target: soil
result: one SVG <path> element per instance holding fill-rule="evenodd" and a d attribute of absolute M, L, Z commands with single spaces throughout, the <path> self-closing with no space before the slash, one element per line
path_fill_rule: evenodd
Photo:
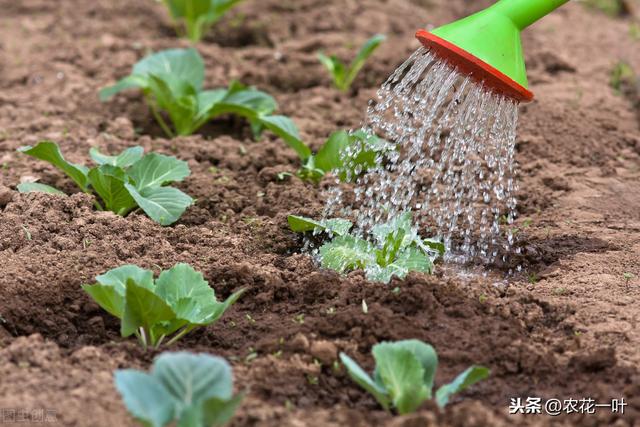
<path fill-rule="evenodd" d="M 96 91 L 128 73 L 132 65 L 148 51 L 188 45 L 175 37 L 163 5 L 149 0 L 119 1 L 0 0 L 0 284 L 0 417 L 14 410 L 47 410 L 52 426 L 134 426 L 112 383 L 113 369 L 149 367 L 155 355 L 120 337 L 118 322 L 93 303 L 80 287 L 107 270 L 129 262 L 158 271 L 186 261 L 202 272 L 221 298 L 244 286 L 249 290 L 220 322 L 186 336 L 175 348 L 221 355 L 232 361 L 237 389 L 248 392 L 232 426 L 622 426 L 640 425 L 640 309 L 640 104 L 637 90 L 614 91 L 609 83 L 611 70 L 621 59 L 640 72 L 640 43 L 630 32 L 639 16 L 610 17 L 574 1 L 523 33 L 534 103 L 522 106 L 518 140 L 520 254 L 511 260 L 523 270 L 511 277 L 498 267 L 471 272 L 439 265 L 435 275 L 412 274 L 387 286 L 366 281 L 360 271 L 344 277 L 319 269 L 307 255 L 300 254 L 301 240 L 287 228 L 287 214 L 319 215 L 323 203 L 320 188 L 291 176 L 278 180 L 278 173 L 297 169 L 297 155 L 271 135 L 256 144 L 246 123 L 230 118 L 214 121 L 195 136 L 165 140 L 139 95 L 132 91 L 102 105 Z M 419 45 L 412 35 L 417 28 L 445 23 L 492 3 L 488 0 L 268 0 L 244 2 L 197 45 L 207 64 L 207 87 L 220 87 L 235 78 L 271 93 L 279 102 L 279 111 L 295 119 L 305 141 L 316 148 L 336 129 L 357 127 L 377 87 Z M 67 197 L 16 192 L 18 182 L 33 177 L 74 194 L 73 184 L 57 171 L 14 150 L 42 139 L 56 140 L 69 160 L 86 164 L 91 145 L 113 153 L 135 144 L 187 160 L 193 174 L 179 186 L 198 201 L 177 224 L 164 228 L 136 212 L 125 218 L 93 210 L 91 197 L 77 193 Z M 443 384 L 474 362 L 491 368 L 491 377 L 462 394 L 443 413 L 428 405 L 415 415 L 396 418 L 384 412 L 333 363 L 342 350 L 371 370 L 370 348 L 378 341 L 417 338 L 432 343 L 441 357 L 436 383 Z M 346 58 L 375 31 L 389 36 L 346 95 L 335 90 L 315 56 L 320 48 Z M 508 415 L 508 405 L 513 397 L 624 399 L 624 415 L 600 408 L 595 415 Z M 15 425 L 37 424 L 33 416 Z"/>

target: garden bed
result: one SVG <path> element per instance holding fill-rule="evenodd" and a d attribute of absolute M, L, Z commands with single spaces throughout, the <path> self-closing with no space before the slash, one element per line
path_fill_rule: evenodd
<path fill-rule="evenodd" d="M 221 355 L 232 361 L 238 390 L 248 390 L 233 426 L 388 426 L 439 425 L 464 426 L 537 425 L 632 426 L 640 423 L 640 309 L 640 114 L 637 91 L 616 92 L 610 85 L 610 73 L 620 60 L 640 71 L 640 42 L 630 35 L 633 17 L 614 17 L 570 3 L 524 34 L 531 86 L 538 100 L 521 108 L 518 142 L 520 255 L 511 262 L 524 270 L 505 279 L 505 270 L 477 268 L 487 274 L 461 274 L 437 264 L 433 277 L 415 273 L 386 285 L 367 282 L 360 271 L 344 277 L 320 269 L 301 251 L 301 239 L 286 226 L 289 213 L 317 217 L 322 210 L 321 188 L 292 176 L 278 175 L 298 168 L 297 154 L 272 135 L 253 143 L 248 124 L 234 117 L 215 120 L 193 136 L 167 140 L 135 91 L 100 104 L 97 90 L 128 74 L 132 65 L 149 51 L 188 45 L 176 38 L 164 8 L 154 1 L 0 1 L 0 270 L 0 408 L 52 409 L 60 426 L 134 426 L 111 381 L 113 369 L 149 366 L 155 355 L 120 337 L 118 322 L 95 304 L 80 287 L 105 271 L 128 262 L 157 271 L 185 261 L 201 271 L 221 298 L 244 286 L 248 291 L 218 323 L 185 336 L 174 348 Z M 427 24 L 441 24 L 488 5 L 491 1 L 346 0 L 248 1 L 237 8 L 197 46 L 206 63 L 206 87 L 225 87 L 234 78 L 272 94 L 278 102 L 280 112 L 294 119 L 304 140 L 316 148 L 336 129 L 356 128 L 379 84 L 419 45 L 412 33 Z M 175 225 L 163 227 L 137 212 L 123 218 L 93 209 L 91 197 L 80 193 L 65 197 L 14 191 L 20 180 L 30 176 L 69 192 L 76 191 L 69 180 L 52 167 L 14 151 L 43 139 L 55 140 L 70 161 L 86 163 L 90 146 L 114 153 L 135 144 L 188 161 L 193 174 L 177 186 L 198 200 Z M 341 370 L 333 368 L 338 351 L 344 351 L 371 369 L 370 347 L 379 341 L 417 338 L 433 344 L 441 358 L 437 384 L 447 381 L 474 362 L 491 368 L 491 376 L 460 396 L 441 414 L 433 406 L 409 417 L 395 418 L 385 412 Z M 627 399 L 624 416 L 602 408 L 595 414 L 552 418 L 545 415 L 508 416 L 510 397 Z M 389 36 L 347 94 L 331 88 L 328 75 L 315 57 L 320 48 L 346 58 L 375 31 Z"/>

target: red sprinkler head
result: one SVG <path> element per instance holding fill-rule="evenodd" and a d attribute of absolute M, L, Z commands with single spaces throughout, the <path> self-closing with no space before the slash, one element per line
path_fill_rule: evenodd
<path fill-rule="evenodd" d="M 519 102 L 530 102 L 534 97 L 533 93 L 523 86 L 494 67 L 463 49 L 425 30 L 418 30 L 415 37 L 427 48 L 431 51 L 436 53 L 439 57 L 448 62 L 462 73 L 483 84 L 489 89 L 503 95 L 514 99 Z"/>

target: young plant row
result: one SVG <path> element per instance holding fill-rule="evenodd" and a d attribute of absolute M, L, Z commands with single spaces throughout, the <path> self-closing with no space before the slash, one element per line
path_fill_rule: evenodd
<path fill-rule="evenodd" d="M 199 42 L 214 24 L 222 19 L 224 15 L 238 5 L 243 0 L 163 0 L 173 21 L 174 25 L 179 36 L 188 38 L 192 42 Z M 322 52 L 318 52 L 318 60 L 328 71 L 336 88 L 344 92 L 349 90 L 353 82 L 365 64 L 367 60 L 385 39 L 385 35 L 377 34 L 366 41 L 349 64 L 344 63 L 335 55 L 327 56 Z"/>
<path fill-rule="evenodd" d="M 243 294 L 243 288 L 234 293 L 223 302 L 217 301 L 214 291 L 202 275 L 187 264 L 178 264 L 170 269 L 162 271 L 155 280 L 152 272 L 133 265 L 125 265 L 109 271 L 97 277 L 94 285 L 83 285 L 83 289 L 106 311 L 121 320 L 121 335 L 126 338 L 134 334 L 144 348 L 169 346 L 194 329 L 211 324 L 220 318 Z M 157 357 L 149 373 L 131 369 L 115 371 L 114 377 L 115 385 L 131 415 L 146 426 L 161 427 L 172 425 L 195 427 L 222 426 L 232 418 L 243 397 L 243 393 L 233 395 L 233 379 L 231 366 L 222 358 L 205 354 L 175 353 L 166 352 Z M 450 383 L 442 386 L 434 393 L 433 388 L 438 359 L 433 347 L 418 340 L 383 342 L 373 346 L 372 353 L 376 364 L 372 378 L 352 359 L 342 352 L 339 358 L 352 379 L 375 398 L 384 410 L 405 414 L 418 410 L 426 400 L 433 398 L 440 408 L 444 407 L 453 395 L 462 391 L 489 375 L 488 369 L 474 365 L 463 372 Z M 345 228 L 343 223 L 333 221 L 335 228 Z"/>
<path fill-rule="evenodd" d="M 272 96 L 234 81 L 226 88 L 204 90 L 204 62 L 196 49 L 171 49 L 149 55 L 135 65 L 130 75 L 100 92 L 100 98 L 105 101 L 121 91 L 133 88 L 141 90 L 154 117 L 168 136 L 189 135 L 214 118 L 230 114 L 241 116 L 247 120 L 257 140 L 266 129 L 278 136 L 297 153 L 300 159 L 299 177 L 317 184 L 328 172 L 333 172 L 344 181 L 348 181 L 377 164 L 380 155 L 392 149 L 390 144 L 374 135 L 361 130 L 355 132 L 335 131 L 315 154 L 302 139 L 294 122 L 288 117 L 274 114 L 277 104 Z M 101 154 L 96 147 L 88 153 L 96 165 L 92 168 L 67 161 L 53 141 L 43 141 L 35 146 L 20 147 L 19 151 L 49 163 L 61 170 L 84 192 L 96 196 L 95 207 L 99 210 L 108 210 L 122 216 L 141 208 L 151 219 L 163 225 L 175 223 L 193 202 L 192 198 L 168 184 L 181 181 L 190 174 L 187 164 L 173 157 L 152 153 L 144 155 L 142 147 L 132 147 L 115 156 Z M 28 182 L 17 185 L 20 192 L 37 191 L 58 194 L 64 194 L 59 190 L 41 183 Z"/>

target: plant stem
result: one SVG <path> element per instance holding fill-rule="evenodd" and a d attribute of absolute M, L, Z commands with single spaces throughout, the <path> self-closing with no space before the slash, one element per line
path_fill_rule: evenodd
<path fill-rule="evenodd" d="M 167 342 L 166 347 L 170 346 L 185 335 L 193 329 L 189 326 L 185 326 L 185 327 Z"/>
<path fill-rule="evenodd" d="M 166 335 L 163 334 L 158 340 L 154 348 L 157 349 L 160 347 L 163 341 L 166 336 Z"/>
<path fill-rule="evenodd" d="M 154 102 L 147 98 L 147 102 L 157 122 L 158 122 L 162 129 L 169 138 L 174 138 L 175 134 L 167 124 L 156 107 Z"/>
<path fill-rule="evenodd" d="M 146 335 L 145 331 L 143 327 L 140 327 L 139 329 L 140 339 L 144 349 L 146 351 L 148 347 Z"/>

